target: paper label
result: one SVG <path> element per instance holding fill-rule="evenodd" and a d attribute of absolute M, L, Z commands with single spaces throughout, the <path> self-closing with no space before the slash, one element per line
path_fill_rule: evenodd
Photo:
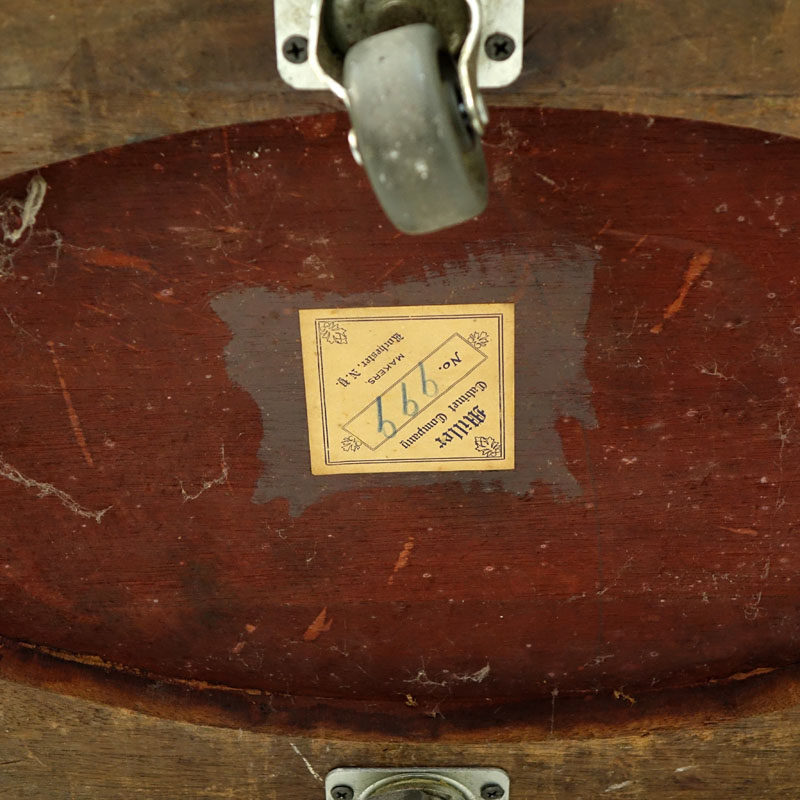
<path fill-rule="evenodd" d="M 474 304 L 462 305 L 300 310 L 300 321 L 312 471 L 314 475 L 403 471 L 497 470 L 514 468 L 514 304 Z"/>

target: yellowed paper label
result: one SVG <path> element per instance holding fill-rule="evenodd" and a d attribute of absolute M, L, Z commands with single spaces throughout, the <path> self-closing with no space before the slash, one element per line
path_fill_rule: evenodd
<path fill-rule="evenodd" d="M 300 310 L 300 320 L 312 474 L 416 471 L 497 470 L 514 469 L 514 304 L 473 304 L 463 305 Z"/>

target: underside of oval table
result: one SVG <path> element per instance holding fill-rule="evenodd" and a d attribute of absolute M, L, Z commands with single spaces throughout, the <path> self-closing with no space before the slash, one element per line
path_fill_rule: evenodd
<path fill-rule="evenodd" d="M 496 110 L 486 147 L 493 187 L 489 211 L 475 222 L 431 236 L 410 239 L 390 229 L 346 149 L 346 118 L 336 115 L 277 121 L 176 136 L 83 157 L 2 182 L 0 259 L 0 596 L 1 674 L 28 683 L 179 719 L 232 726 L 376 735 L 506 739 L 549 730 L 556 701 L 565 732 L 609 732 L 787 706 L 795 700 L 794 667 L 800 653 L 797 424 L 800 417 L 800 297 L 797 292 L 800 142 L 760 131 L 603 112 Z M 514 302 L 516 313 L 516 469 L 509 471 L 317 476 L 310 474 L 298 309 Z"/>

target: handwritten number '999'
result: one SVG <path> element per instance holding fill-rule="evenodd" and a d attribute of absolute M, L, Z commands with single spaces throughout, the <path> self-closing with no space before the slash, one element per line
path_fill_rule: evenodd
<path fill-rule="evenodd" d="M 396 424 L 383 416 L 383 396 L 379 396 L 376 400 L 377 418 L 377 430 L 387 438 L 392 438 L 397 432 Z M 403 414 L 408 417 L 415 417 L 419 412 L 419 403 L 415 400 L 409 398 L 406 382 L 404 380 L 401 384 L 402 406 Z M 434 397 L 438 392 L 438 386 L 434 380 L 426 378 L 424 364 L 420 363 L 419 367 L 422 394 L 427 397 Z"/>

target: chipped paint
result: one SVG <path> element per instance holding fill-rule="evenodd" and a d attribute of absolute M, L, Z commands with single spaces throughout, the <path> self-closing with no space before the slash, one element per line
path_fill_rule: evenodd
<path fill-rule="evenodd" d="M 635 698 L 621 690 L 614 690 L 613 695 L 615 699 L 620 700 L 624 700 L 632 705 L 637 702 Z"/>
<path fill-rule="evenodd" d="M 394 576 L 408 565 L 411 553 L 413 550 L 416 542 L 412 536 L 405 544 L 397 559 L 393 569 L 393 574 L 389 577 L 388 582 L 391 585 L 394 581 Z"/>
<path fill-rule="evenodd" d="M 333 619 L 327 617 L 327 607 L 324 607 L 305 632 L 303 636 L 304 641 L 309 642 L 315 641 L 324 633 L 330 630 L 333 623 Z"/>
<path fill-rule="evenodd" d="M 676 315 L 681 309 L 691 289 L 699 278 L 703 275 L 711 262 L 713 254 L 713 250 L 706 250 L 692 256 L 684 277 L 683 283 L 676 299 L 665 308 L 662 322 L 655 325 L 651 328 L 651 333 L 658 334 L 663 330 L 664 323 Z"/>

